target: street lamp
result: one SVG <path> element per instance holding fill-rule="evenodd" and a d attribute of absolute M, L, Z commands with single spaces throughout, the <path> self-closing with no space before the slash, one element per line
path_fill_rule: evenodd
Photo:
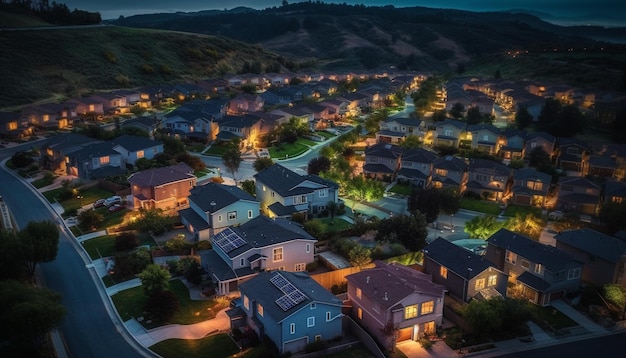
<path fill-rule="evenodd" d="M 82 208 L 83 204 L 82 203 L 83 196 L 79 195 L 77 195 L 77 199 L 79 199 L 81 208 Z"/>
<path fill-rule="evenodd" d="M 454 233 L 454 229 L 453 220 L 452 220 L 453 218 L 453 214 L 450 214 L 450 222 L 451 232 Z"/>

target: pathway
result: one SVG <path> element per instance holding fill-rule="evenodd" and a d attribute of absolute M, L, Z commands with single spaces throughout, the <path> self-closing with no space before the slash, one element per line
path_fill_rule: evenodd
<path fill-rule="evenodd" d="M 592 321 L 583 314 L 565 302 L 561 300 L 550 302 L 550 305 L 567 316 L 573 320 L 579 325 L 583 327 L 591 333 L 596 333 L 605 332 L 606 329 Z"/>

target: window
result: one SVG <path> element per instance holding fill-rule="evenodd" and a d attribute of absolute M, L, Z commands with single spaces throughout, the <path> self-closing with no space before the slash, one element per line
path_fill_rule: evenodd
<path fill-rule="evenodd" d="M 105 157 L 100 157 L 99 163 L 101 164 L 99 165 L 108 165 L 110 162 L 110 157 L 108 156 L 103 156 Z"/>
<path fill-rule="evenodd" d="M 447 176 L 447 170 L 438 168 L 436 170 L 435 168 L 435 173 L 440 176 Z"/>
<path fill-rule="evenodd" d="M 526 184 L 527 188 L 533 190 L 539 191 L 543 190 L 543 184 L 542 182 L 534 181 L 528 181 Z"/>
<path fill-rule="evenodd" d="M 528 270 L 530 266 L 530 265 L 529 261 L 522 259 L 521 261 L 521 265 L 524 269 Z"/>
<path fill-rule="evenodd" d="M 243 295 L 243 306 L 247 309 L 249 309 L 249 298 L 245 295 Z"/>
<path fill-rule="evenodd" d="M 222 222 L 222 215 L 218 215 L 218 222 Z"/>
<path fill-rule="evenodd" d="M 475 290 L 480 290 L 484 288 L 485 286 L 485 279 L 483 278 L 479 278 L 481 279 L 477 279 L 475 285 Z"/>
<path fill-rule="evenodd" d="M 248 210 L 248 218 L 252 218 L 253 216 L 253 212 L 252 210 Z"/>
<path fill-rule="evenodd" d="M 326 320 L 327 322 L 331 321 L 331 312 L 327 311 L 326 314 Z"/>
<path fill-rule="evenodd" d="M 306 195 L 303 195 L 299 196 L 295 196 L 293 199 L 294 204 L 300 204 L 307 203 L 307 199 Z"/>
<path fill-rule="evenodd" d="M 320 335 L 315 335 L 314 339 L 317 343 L 317 341 L 321 341 L 322 336 Z"/>
<path fill-rule="evenodd" d="M 296 272 L 300 272 L 305 271 L 306 267 L 306 264 L 304 263 L 298 263 L 294 265 L 294 271 Z"/>
<path fill-rule="evenodd" d="M 580 268 L 576 268 L 574 269 L 570 269 L 568 272 L 568 280 L 576 279 L 580 277 Z"/>
<path fill-rule="evenodd" d="M 273 261 L 275 262 L 282 261 L 283 259 L 283 249 L 284 248 L 281 247 L 273 249 Z"/>
<path fill-rule="evenodd" d="M 417 312 L 418 308 L 416 303 L 415 305 L 410 305 L 406 307 L 405 306 L 404 315 L 404 319 L 406 320 L 411 319 L 417 317 Z"/>
<path fill-rule="evenodd" d="M 276 192 L 272 191 L 271 196 L 274 197 L 275 197 L 275 193 Z"/>
<path fill-rule="evenodd" d="M 357 308 L 357 315 L 358 319 L 362 320 L 363 317 L 362 308 L 358 307 L 360 308 Z"/>
<path fill-rule="evenodd" d="M 363 298 L 362 297 L 362 292 L 360 288 L 356 288 L 356 297 L 359 299 Z"/>
<path fill-rule="evenodd" d="M 488 278 L 488 287 L 495 286 L 497 283 L 497 275 L 490 275 Z"/>
<path fill-rule="evenodd" d="M 295 334 L 295 323 L 291 323 L 290 326 L 290 334 Z"/>
<path fill-rule="evenodd" d="M 453 136 L 453 131 L 450 129 L 445 129 L 444 131 L 444 135 L 449 137 Z"/>
<path fill-rule="evenodd" d="M 193 182 L 191 179 L 189 182 L 189 186 L 192 187 L 193 187 Z"/>
<path fill-rule="evenodd" d="M 506 253 L 506 259 L 505 257 L 506 262 L 508 262 L 512 264 L 516 264 L 517 255 L 514 253 L 507 250 Z"/>
<path fill-rule="evenodd" d="M 306 253 L 309 253 L 310 252 L 310 248 L 311 248 L 310 244 L 307 243 L 306 246 Z"/>
<path fill-rule="evenodd" d="M 231 212 L 229 212 L 228 215 L 228 219 L 229 221 L 236 220 L 237 216 L 237 212 L 235 211 Z"/>
<path fill-rule="evenodd" d="M 448 271 L 446 267 L 442 266 L 440 268 L 440 274 L 442 277 L 447 279 Z"/>
<path fill-rule="evenodd" d="M 434 301 L 428 301 L 421 304 L 421 315 L 424 315 L 429 314 L 434 312 Z"/>
<path fill-rule="evenodd" d="M 316 309 L 316 303 L 314 302 L 313 301 L 310 305 L 310 309 Z"/>
<path fill-rule="evenodd" d="M 263 316 L 264 315 L 264 311 L 263 307 L 259 302 L 257 305 L 257 311 L 260 316 Z"/>
<path fill-rule="evenodd" d="M 140 158 L 144 158 L 144 152 L 143 150 L 139 150 L 138 152 L 137 150 L 137 156 L 138 160 Z"/>
<path fill-rule="evenodd" d="M 158 154 L 158 150 L 155 146 L 155 148 L 153 148 L 153 154 Z"/>
<path fill-rule="evenodd" d="M 240 258 L 240 266 L 244 266 L 245 264 L 245 260 L 244 258 Z"/>
<path fill-rule="evenodd" d="M 318 192 L 319 193 L 319 197 L 327 197 L 327 190 L 325 189 L 323 189 Z"/>
<path fill-rule="evenodd" d="M 540 264 L 535 264 L 534 271 L 535 273 L 540 274 L 541 274 L 542 270 L 542 265 Z"/>
<path fill-rule="evenodd" d="M 315 326 L 315 317 L 308 317 L 307 320 L 307 327 L 311 327 Z"/>

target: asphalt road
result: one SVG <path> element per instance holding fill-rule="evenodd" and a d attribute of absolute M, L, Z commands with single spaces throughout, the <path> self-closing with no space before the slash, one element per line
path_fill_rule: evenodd
<path fill-rule="evenodd" d="M 87 262 L 85 255 L 72 238 L 71 233 L 63 228 L 60 235 L 58 255 L 54 261 L 39 265 L 39 276 L 43 284 L 62 295 L 67 314 L 59 329 L 69 357 L 154 357 L 155 355 L 135 342 L 126 332 L 102 287 L 95 284 L 94 270 L 86 267 Z M 61 222 L 51 208 L 36 191 L 30 189 L 27 185 L 7 171 L 0 169 L 0 193 L 9 207 L 15 219 L 18 228 L 23 228 L 31 221 L 51 220 L 57 222 Z M 2 149 L 0 153 L 0 161 L 12 155 L 17 149 Z"/>
<path fill-rule="evenodd" d="M 508 358 L 542 358 L 565 357 L 571 358 L 602 357 L 616 357 L 623 356 L 626 349 L 626 333 L 620 333 L 596 338 L 576 340 L 568 343 L 564 343 L 547 347 L 498 356 Z"/>

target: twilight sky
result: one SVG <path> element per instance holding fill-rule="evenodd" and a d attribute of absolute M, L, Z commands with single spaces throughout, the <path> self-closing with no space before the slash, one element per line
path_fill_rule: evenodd
<path fill-rule="evenodd" d="M 391 4 L 397 7 L 420 6 L 439 8 L 450 8 L 474 11 L 485 11 L 523 9 L 546 12 L 561 17 L 576 18 L 577 22 L 584 23 L 586 19 L 602 17 L 613 18 L 626 18 L 626 3 L 622 0 L 359 0 L 326 0 L 323 2 L 332 3 L 363 4 L 369 6 L 381 6 Z M 136 0 L 132 1 L 124 0 L 61 0 L 72 10 L 76 8 L 83 10 L 100 12 L 103 19 L 113 19 L 122 15 L 127 16 L 138 14 L 161 12 L 192 11 L 215 9 L 229 9 L 239 6 L 245 6 L 258 9 L 281 5 L 282 0 Z M 303 0 L 294 0 L 289 2 L 300 2 Z"/>

